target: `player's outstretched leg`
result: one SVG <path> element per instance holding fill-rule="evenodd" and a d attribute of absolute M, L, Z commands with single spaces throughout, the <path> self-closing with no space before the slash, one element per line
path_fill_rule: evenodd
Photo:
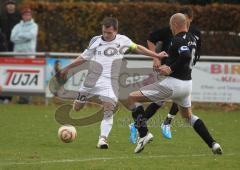
<path fill-rule="evenodd" d="M 174 118 L 178 111 L 178 108 L 177 104 L 173 103 L 172 105 L 169 113 L 162 124 L 161 125 L 161 129 L 163 137 L 167 139 L 171 139 L 172 138 L 171 129 L 171 120 Z"/>
<path fill-rule="evenodd" d="M 216 154 L 220 155 L 224 152 L 223 151 L 220 145 L 221 144 L 219 144 L 213 139 L 208 130 L 203 121 L 196 116 L 192 114 L 189 120 L 190 124 L 192 125 L 194 129 L 205 142 L 209 147 L 210 148 L 211 148 L 213 153 Z"/>

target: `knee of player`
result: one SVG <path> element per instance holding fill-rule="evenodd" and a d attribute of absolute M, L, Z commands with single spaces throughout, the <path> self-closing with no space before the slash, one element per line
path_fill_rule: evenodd
<path fill-rule="evenodd" d="M 116 104 L 114 103 L 109 102 L 105 102 L 103 103 L 104 111 L 114 111 L 116 107 Z"/>
<path fill-rule="evenodd" d="M 130 92 L 132 93 L 129 93 L 128 99 L 132 100 L 132 98 L 133 100 L 135 96 L 135 92 Z"/>
<path fill-rule="evenodd" d="M 113 115 L 116 109 L 116 105 L 112 103 L 108 102 L 104 103 L 103 102 L 104 112 L 104 119 L 112 119 L 113 117 Z"/>
<path fill-rule="evenodd" d="M 191 114 L 190 110 L 186 109 L 182 110 L 181 109 L 181 114 L 182 118 L 186 119 L 187 121 L 190 120 L 192 112 Z"/>
<path fill-rule="evenodd" d="M 131 92 L 128 97 L 128 105 L 130 106 L 134 104 L 137 100 L 136 101 L 137 96 L 138 96 L 136 92 Z"/>

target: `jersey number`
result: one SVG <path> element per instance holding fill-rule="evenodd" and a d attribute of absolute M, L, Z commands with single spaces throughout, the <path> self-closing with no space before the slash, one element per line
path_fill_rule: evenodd
<path fill-rule="evenodd" d="M 193 61 L 195 57 L 196 49 L 194 48 L 192 48 L 191 55 L 191 60 L 189 66 L 190 69 L 192 69 L 194 65 Z"/>

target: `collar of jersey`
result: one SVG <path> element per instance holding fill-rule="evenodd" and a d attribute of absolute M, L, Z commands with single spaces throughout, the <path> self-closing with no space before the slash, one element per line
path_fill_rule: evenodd
<path fill-rule="evenodd" d="M 175 35 L 177 36 L 181 36 L 183 34 L 188 33 L 186 32 L 180 32 Z"/>
<path fill-rule="evenodd" d="M 117 34 L 114 39 L 111 41 L 105 41 L 102 35 L 101 37 L 102 41 L 106 43 L 109 43 L 115 41 L 115 40 L 117 36 Z"/>

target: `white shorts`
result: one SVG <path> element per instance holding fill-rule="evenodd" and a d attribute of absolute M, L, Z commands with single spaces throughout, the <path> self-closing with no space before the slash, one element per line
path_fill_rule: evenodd
<path fill-rule="evenodd" d="M 94 96 L 99 96 L 99 98 L 101 101 L 108 102 L 115 104 L 118 102 L 118 87 L 112 85 L 113 82 L 112 81 L 110 78 L 100 78 L 96 83 L 94 87 L 90 87 L 90 88 L 83 85 L 80 87 L 79 92 L 89 93 L 87 94 L 89 94 L 87 98 L 90 98 Z"/>
<path fill-rule="evenodd" d="M 141 91 L 143 95 L 150 99 L 151 101 L 156 102 L 161 101 L 165 101 L 171 99 L 172 101 L 180 106 L 185 107 L 191 107 L 191 100 L 192 84 L 192 80 L 181 80 L 171 77 L 167 77 L 161 81 L 142 87 L 140 90 Z"/>

